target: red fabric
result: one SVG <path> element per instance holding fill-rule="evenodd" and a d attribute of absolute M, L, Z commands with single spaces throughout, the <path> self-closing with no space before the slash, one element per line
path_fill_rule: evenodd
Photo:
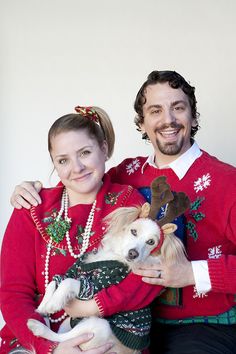
<path fill-rule="evenodd" d="M 95 297 L 96 301 L 103 309 L 103 316 L 107 317 L 115 313 L 125 311 L 130 311 L 137 310 L 144 307 L 149 305 L 153 301 L 163 288 L 164 287 L 158 286 L 154 286 L 143 282 L 140 276 L 130 273 L 123 281 L 119 283 L 119 286 L 113 285 L 99 292 Z"/>
<path fill-rule="evenodd" d="M 1 309 L 7 325 L 1 331 L 2 343 L 0 353 L 6 353 L 18 343 L 29 349 L 33 348 L 40 354 L 49 353 L 52 342 L 33 336 L 26 326 L 27 319 L 32 318 L 43 320 L 35 311 L 38 304 L 35 300 L 35 295 L 39 294 L 40 301 L 44 294 L 44 274 L 46 247 L 50 237 L 44 231 L 49 222 L 45 222 L 45 218 L 55 213 L 55 209 L 59 211 L 63 185 L 59 184 L 56 188 L 42 190 L 41 195 L 43 202 L 40 206 L 31 208 L 31 210 L 14 210 L 6 230 L 2 247 L 1 270 Z M 108 176 L 106 176 L 102 187 L 97 196 L 97 202 L 92 231 L 94 232 L 90 239 L 89 251 L 98 247 L 105 230 L 102 220 L 105 216 L 118 207 L 139 205 L 143 203 L 143 197 L 130 186 L 123 186 L 116 184 L 111 184 Z M 120 300 L 117 305 L 112 304 L 114 312 L 118 311 L 125 301 L 125 296 L 129 293 L 137 294 L 137 302 L 142 305 L 141 296 L 145 295 L 145 287 L 140 278 L 139 282 L 121 284 L 121 289 L 117 290 L 120 286 L 114 286 L 109 292 L 102 295 L 104 306 L 109 306 L 110 299 L 117 298 L 117 292 Z M 75 261 L 68 253 L 65 239 L 51 251 L 49 267 L 50 280 L 54 274 L 64 274 Z M 84 205 L 69 207 L 68 216 L 77 221 L 72 223 L 70 235 L 76 235 L 79 225 L 85 225 L 90 209 Z M 74 236 L 72 243 L 74 252 L 78 253 L 78 242 Z M 19 341 L 12 346 L 8 345 L 15 336 Z M 56 330 L 58 325 L 53 324 L 52 329 Z M 141 287 L 138 295 L 136 287 Z"/>
<path fill-rule="evenodd" d="M 144 167 L 143 166 L 148 157 L 139 157 L 124 160 L 121 164 L 113 168 L 108 172 L 113 180 L 120 183 L 127 183 L 132 185 L 138 189 L 142 187 L 148 187 L 154 178 L 163 175 L 167 176 L 167 183 L 170 184 L 172 190 L 177 192 L 181 191 L 185 192 L 190 198 L 192 203 L 200 200 L 200 207 L 186 211 L 186 222 L 192 223 L 194 227 L 195 233 L 191 233 L 189 228 L 187 231 L 186 242 L 187 253 L 190 260 L 208 260 L 209 271 L 212 288 L 212 290 L 202 297 L 196 294 L 194 287 L 190 286 L 183 289 L 182 305 L 176 306 L 158 303 L 153 315 L 168 319 L 180 319 L 188 317 L 214 315 L 222 313 L 235 306 L 236 280 L 236 171 L 234 167 L 222 162 L 203 151 L 201 156 L 196 160 L 181 180 L 177 176 L 170 168 L 166 169 L 160 169 L 153 167 L 148 164 Z M 196 220 L 199 215 L 201 214 L 201 218 Z"/>

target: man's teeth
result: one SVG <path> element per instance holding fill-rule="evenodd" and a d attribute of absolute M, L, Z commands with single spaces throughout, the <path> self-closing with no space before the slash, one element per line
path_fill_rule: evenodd
<path fill-rule="evenodd" d="M 177 133 L 177 131 L 175 130 L 171 130 L 173 131 L 161 131 L 160 133 L 164 136 L 170 136 L 178 134 Z"/>

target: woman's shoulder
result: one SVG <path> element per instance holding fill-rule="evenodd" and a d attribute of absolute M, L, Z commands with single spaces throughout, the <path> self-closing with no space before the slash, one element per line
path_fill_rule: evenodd
<path fill-rule="evenodd" d="M 112 182 L 109 175 L 105 174 L 104 178 L 105 182 L 105 183 L 109 182 L 109 187 L 107 191 L 107 196 L 111 197 L 109 198 L 114 198 L 115 196 L 120 199 L 121 205 L 125 205 L 130 202 L 131 202 L 132 205 L 134 200 L 135 200 L 135 204 L 139 204 L 145 202 L 144 198 L 142 196 L 139 191 L 130 185 L 129 184 L 125 184 L 114 182 Z"/>

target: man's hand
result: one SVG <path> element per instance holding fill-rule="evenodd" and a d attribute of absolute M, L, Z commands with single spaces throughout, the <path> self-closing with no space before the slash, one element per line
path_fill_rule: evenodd
<path fill-rule="evenodd" d="M 32 206 L 36 206 L 41 203 L 41 199 L 38 193 L 39 193 L 42 188 L 42 183 L 39 181 L 25 181 L 18 185 L 16 186 L 14 191 L 10 199 L 11 205 L 16 208 L 20 209 L 23 207 L 27 209 L 28 209 Z"/>
<path fill-rule="evenodd" d="M 88 354 L 103 354 L 108 352 L 109 351 L 109 354 L 117 354 L 114 352 L 110 352 L 109 349 L 111 349 L 113 345 L 108 343 L 93 349 L 82 351 L 78 346 L 92 339 L 93 335 L 91 334 L 83 334 L 73 339 L 72 339 L 59 343 L 59 345 L 53 350 L 53 354 L 77 354 L 81 353 Z"/>
<path fill-rule="evenodd" d="M 166 287 L 180 288 L 191 285 L 195 285 L 195 282 L 191 262 L 184 258 L 181 263 L 177 264 L 168 265 L 162 262 L 159 263 L 147 264 L 144 263 L 136 269 L 135 268 L 134 273 L 142 276 L 142 280 L 147 283 L 156 285 L 160 285 Z"/>

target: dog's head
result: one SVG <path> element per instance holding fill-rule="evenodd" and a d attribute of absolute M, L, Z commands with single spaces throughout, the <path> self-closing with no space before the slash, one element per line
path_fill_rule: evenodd
<path fill-rule="evenodd" d="M 161 234 L 161 230 L 157 223 L 150 219 L 146 218 L 140 218 L 125 227 L 120 238 L 120 251 L 123 257 L 127 262 L 132 263 L 144 262 L 147 258 L 157 246 L 160 240 Z"/>
<path fill-rule="evenodd" d="M 106 218 L 108 225 L 107 233 L 102 242 L 103 246 L 109 247 L 112 252 L 116 254 L 118 259 L 124 263 L 132 264 L 145 261 L 152 251 L 156 249 L 161 237 L 161 228 L 156 222 L 148 218 L 138 218 L 141 208 L 137 207 L 129 207 L 127 208 L 118 208 Z"/>

